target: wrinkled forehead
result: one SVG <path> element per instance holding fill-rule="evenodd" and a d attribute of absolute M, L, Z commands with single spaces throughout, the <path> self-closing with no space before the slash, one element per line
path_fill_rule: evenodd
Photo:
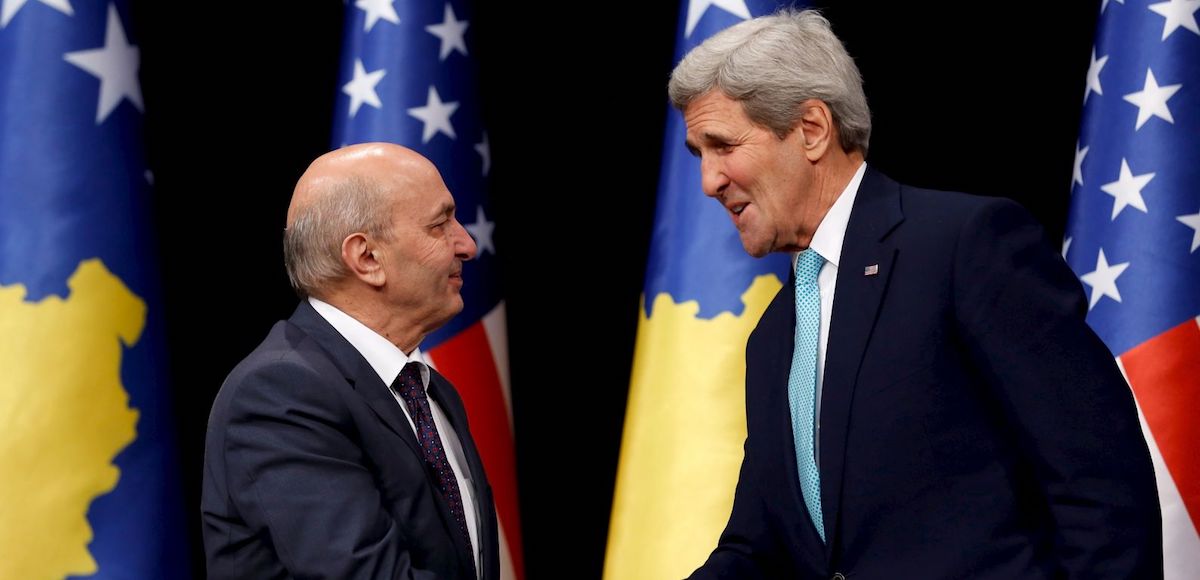
<path fill-rule="evenodd" d="M 434 165 L 423 159 L 419 159 L 424 163 L 399 164 L 379 176 L 380 182 L 392 203 L 393 211 L 415 216 L 422 219 L 431 219 L 454 209 L 454 200 L 444 181 Z"/>

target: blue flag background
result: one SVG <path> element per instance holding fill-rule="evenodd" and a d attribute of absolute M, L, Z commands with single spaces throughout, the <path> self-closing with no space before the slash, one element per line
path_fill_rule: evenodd
<path fill-rule="evenodd" d="M 0 341 L 0 409 L 0 428 L 5 432 L 0 454 L 0 502 L 6 506 L 0 527 L 0 577 L 45 578 L 81 575 L 97 578 L 188 578 L 169 390 L 165 377 L 165 355 L 154 239 L 149 210 L 152 175 L 147 171 L 141 142 L 143 105 L 137 74 L 138 48 L 126 2 L 87 3 L 58 0 L 8 2 L 0 14 L 0 318 L 6 329 Z"/>
<path fill-rule="evenodd" d="M 788 260 L 785 254 L 772 254 L 757 260 L 747 255 L 725 209 L 718 203 L 701 194 L 699 159 L 689 153 L 682 143 L 687 130 L 682 115 L 672 109 L 668 114 L 650 255 L 648 262 L 644 295 L 651 298 L 665 291 L 678 301 L 699 300 L 699 318 L 710 318 L 722 312 L 743 313 L 741 295 L 757 275 L 772 273 L 784 281 L 787 277 Z M 683 8 L 676 37 L 675 63 L 711 35 L 752 15 L 757 16 L 773 12 L 779 4 L 769 1 L 728 2 L 728 7 L 706 7 L 702 1 Z M 647 302 L 648 313 L 652 315 L 652 302 Z"/>

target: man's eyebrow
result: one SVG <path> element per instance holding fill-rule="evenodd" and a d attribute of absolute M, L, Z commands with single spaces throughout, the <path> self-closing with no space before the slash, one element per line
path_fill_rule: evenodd
<path fill-rule="evenodd" d="M 445 202 L 439 206 L 436 212 L 431 213 L 431 218 L 435 220 L 444 216 L 452 215 L 455 209 L 455 204 L 452 202 Z"/>
<path fill-rule="evenodd" d="M 725 136 L 709 131 L 704 131 L 699 134 L 698 139 L 693 140 L 690 136 L 685 138 L 685 145 L 689 152 L 696 156 L 700 156 L 700 146 L 696 141 L 706 144 L 711 144 L 724 145 L 730 142 Z"/>

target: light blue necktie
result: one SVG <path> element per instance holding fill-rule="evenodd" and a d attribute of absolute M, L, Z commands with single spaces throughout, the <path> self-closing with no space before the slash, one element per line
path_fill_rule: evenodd
<path fill-rule="evenodd" d="M 795 267 L 795 298 L 796 320 L 793 354 L 788 384 L 788 396 L 799 477 L 804 500 L 811 518 L 821 539 L 825 540 L 820 489 L 820 474 L 816 463 L 814 443 L 814 417 L 817 357 L 821 312 L 820 295 L 817 278 L 825 259 L 814 250 L 810 249 L 798 254 Z"/>

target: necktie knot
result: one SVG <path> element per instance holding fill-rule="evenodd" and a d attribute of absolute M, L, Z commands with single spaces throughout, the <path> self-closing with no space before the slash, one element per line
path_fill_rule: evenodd
<path fill-rule="evenodd" d="M 824 258 L 815 250 L 810 248 L 797 254 L 795 266 L 796 279 L 798 284 L 815 284 L 820 271 L 825 262 Z"/>
<path fill-rule="evenodd" d="M 395 381 L 395 388 L 397 392 L 406 403 L 410 405 L 427 399 L 421 376 L 420 363 L 413 361 L 409 361 L 402 369 Z"/>

